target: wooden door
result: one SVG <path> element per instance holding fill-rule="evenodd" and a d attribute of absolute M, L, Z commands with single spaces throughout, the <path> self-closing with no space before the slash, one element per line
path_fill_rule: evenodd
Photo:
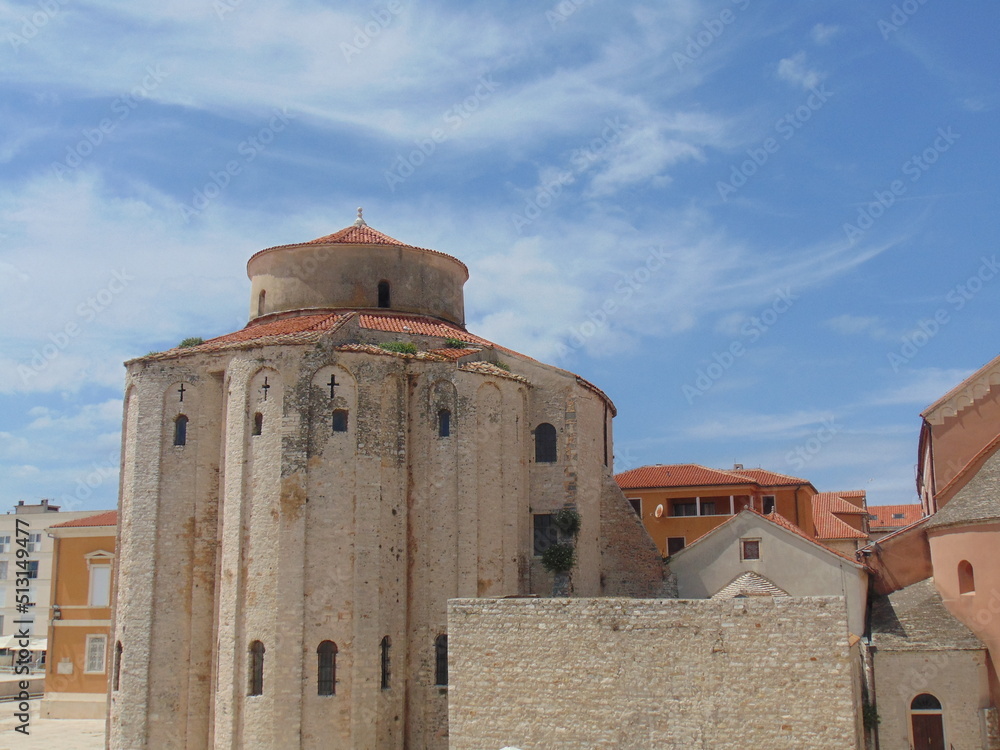
<path fill-rule="evenodd" d="M 943 727 L 943 718 L 941 714 L 921 714 L 913 713 L 912 718 L 912 725 L 915 750 L 945 750 Z"/>

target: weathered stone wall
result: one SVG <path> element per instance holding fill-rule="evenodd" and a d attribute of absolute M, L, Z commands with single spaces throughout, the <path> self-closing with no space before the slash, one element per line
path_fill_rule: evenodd
<path fill-rule="evenodd" d="M 874 658 L 877 706 L 880 719 L 878 730 L 880 750 L 910 750 L 913 746 L 910 718 L 910 704 L 916 696 L 923 693 L 933 694 L 941 703 L 946 747 L 977 749 L 985 747 L 979 712 L 990 704 L 985 649 L 974 650 L 948 650 L 876 651 Z"/>
<path fill-rule="evenodd" d="M 658 548 L 609 472 L 603 483 L 600 505 L 602 570 L 601 577 L 601 594 L 607 596 L 621 596 L 645 598 L 667 595 L 664 586 L 664 566 Z"/>
<path fill-rule="evenodd" d="M 756 598 L 725 601 L 606 599 L 557 599 L 453 600 L 449 603 L 450 689 L 450 750 L 497 750 L 509 746 L 528 750 L 652 748 L 746 748 L 840 750 L 859 747 L 853 664 L 856 654 L 849 648 L 846 607 L 841 597 L 791 599 Z"/>

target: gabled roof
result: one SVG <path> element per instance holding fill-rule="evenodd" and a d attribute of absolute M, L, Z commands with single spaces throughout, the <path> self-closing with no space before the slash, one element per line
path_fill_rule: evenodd
<path fill-rule="evenodd" d="M 925 527 L 927 530 L 1000 520 L 1000 451 L 995 451 L 959 491 L 936 513 L 930 517 Z"/>
<path fill-rule="evenodd" d="M 803 485 L 811 485 L 811 483 L 807 480 L 758 468 L 752 469 L 734 469 L 731 473 L 741 476 L 747 477 L 758 484 L 763 487 L 773 487 Z"/>
<path fill-rule="evenodd" d="M 96 527 L 103 526 L 113 527 L 117 525 L 117 510 L 111 510 L 76 519 L 51 526 L 50 528 Z"/>
<path fill-rule="evenodd" d="M 789 594 L 766 578 L 753 571 L 749 571 L 741 574 L 723 588 L 709 598 L 716 600 L 726 600 L 739 597 L 762 596 L 789 596 Z"/>
<path fill-rule="evenodd" d="M 812 484 L 807 480 L 760 469 L 735 469 L 731 471 L 711 468 L 696 464 L 681 464 L 665 465 L 657 465 L 640 467 L 619 474 L 614 477 L 622 489 L 640 489 L 743 485 L 749 485 L 748 489 Z"/>
<path fill-rule="evenodd" d="M 812 513 L 817 538 L 822 540 L 861 539 L 868 539 L 868 535 L 864 532 L 854 528 L 837 515 L 867 516 L 866 510 L 844 499 L 845 493 L 825 492 L 819 493 L 812 497 Z M 862 491 L 852 491 L 854 497 L 860 497 L 857 493 Z"/>
<path fill-rule="evenodd" d="M 757 484 L 752 479 L 729 472 L 710 468 L 695 464 L 678 464 L 674 465 L 658 465 L 641 467 L 618 474 L 615 478 L 621 488 L 626 489 L 699 486 L 752 485 Z"/>
<path fill-rule="evenodd" d="M 894 505 L 868 506 L 870 516 L 869 526 L 873 529 L 877 528 L 882 529 L 887 528 L 898 529 L 909 525 L 922 518 L 922 508 L 920 504 L 898 504 Z M 895 518 L 898 514 L 902 518 Z"/>
<path fill-rule="evenodd" d="M 965 650 L 979 650 L 985 647 L 968 628 L 950 614 L 943 604 L 932 579 L 926 579 L 886 595 L 873 596 L 870 620 L 873 644 L 879 651 L 934 650 L 950 649 Z"/>
<path fill-rule="evenodd" d="M 683 555 L 693 548 L 703 543 L 729 525 L 748 514 L 768 522 L 798 537 L 830 554 L 861 568 L 866 567 L 854 559 L 825 545 L 808 535 L 801 529 L 793 523 L 776 512 L 764 515 L 754 509 L 746 508 L 739 513 L 730 517 L 718 526 L 712 529 L 678 552 L 675 557 Z"/>

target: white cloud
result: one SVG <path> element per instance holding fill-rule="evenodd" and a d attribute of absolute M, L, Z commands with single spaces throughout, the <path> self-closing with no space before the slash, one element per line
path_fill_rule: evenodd
<path fill-rule="evenodd" d="M 814 42 L 821 45 L 827 44 L 829 41 L 842 32 L 842 27 L 835 24 L 831 24 L 817 23 L 812 29 L 810 35 Z"/>
<path fill-rule="evenodd" d="M 824 325 L 835 332 L 847 336 L 865 334 L 874 339 L 884 339 L 888 337 L 888 332 L 880 316 L 859 316 L 846 313 L 824 321 Z"/>
<path fill-rule="evenodd" d="M 824 74 L 815 69 L 808 67 L 806 63 L 806 54 L 803 50 L 791 57 L 782 59 L 779 63 L 777 73 L 779 78 L 791 84 L 807 90 L 815 88 L 825 78 Z"/>

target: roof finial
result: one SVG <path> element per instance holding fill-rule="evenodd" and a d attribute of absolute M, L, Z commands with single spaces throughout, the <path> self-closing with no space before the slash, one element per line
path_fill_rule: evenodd
<path fill-rule="evenodd" d="M 362 215 L 363 211 L 363 207 L 358 207 L 357 212 L 357 218 L 355 222 L 354 221 L 354 226 L 368 226 L 364 220 Z"/>

